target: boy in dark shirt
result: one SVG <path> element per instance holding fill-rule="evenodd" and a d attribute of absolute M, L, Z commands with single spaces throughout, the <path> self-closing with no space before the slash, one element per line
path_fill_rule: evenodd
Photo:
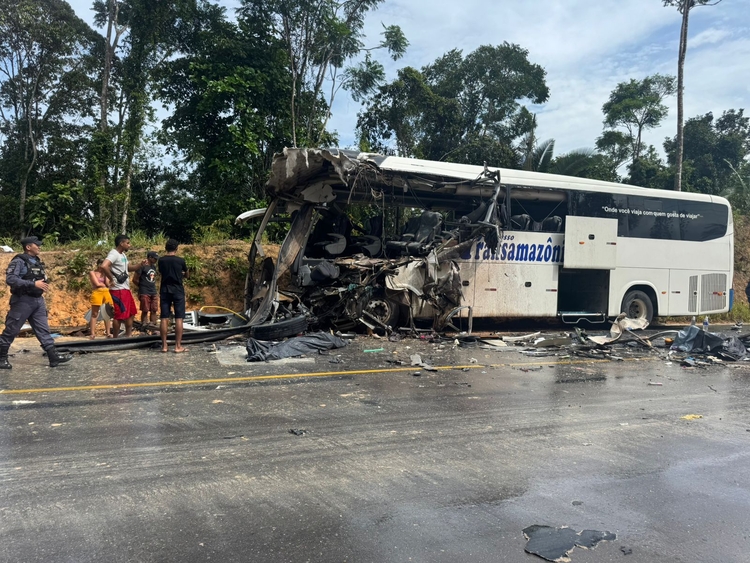
<path fill-rule="evenodd" d="M 149 251 L 147 255 L 147 263 L 140 266 L 134 276 L 132 281 L 138 288 L 138 293 L 141 311 L 141 323 L 145 324 L 150 313 L 150 323 L 155 324 L 158 307 L 158 298 L 156 286 L 156 275 L 157 271 L 156 266 L 159 257 L 157 253 L 153 251 Z"/>
<path fill-rule="evenodd" d="M 165 256 L 161 257 L 158 262 L 158 268 L 161 275 L 160 295 L 161 307 L 160 332 L 162 343 L 162 352 L 168 352 L 167 339 L 167 331 L 170 312 L 173 308 L 175 320 L 175 354 L 189 351 L 182 347 L 183 323 L 185 315 L 185 297 L 183 279 L 188 277 L 188 271 L 186 263 L 183 258 L 176 256 L 178 245 L 177 240 L 169 239 L 166 244 L 165 248 L 167 252 Z"/>

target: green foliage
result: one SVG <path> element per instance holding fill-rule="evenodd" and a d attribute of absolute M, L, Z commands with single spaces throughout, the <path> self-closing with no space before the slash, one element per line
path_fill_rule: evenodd
<path fill-rule="evenodd" d="M 88 277 L 88 272 L 94 269 L 94 261 L 88 252 L 79 251 L 74 254 L 73 258 L 67 261 L 63 270 L 66 280 L 66 286 L 69 291 L 84 291 L 90 289 Z"/>
<path fill-rule="evenodd" d="M 130 237 L 131 247 L 135 250 L 142 250 L 140 249 L 150 250 L 155 248 L 161 251 L 164 247 L 165 242 L 168 238 L 164 233 L 158 232 L 154 234 L 150 234 L 141 230 L 136 229 L 126 234 Z M 114 237 L 112 237 L 112 246 L 114 246 Z"/>
<path fill-rule="evenodd" d="M 225 258 L 224 263 L 225 268 L 231 272 L 234 277 L 244 280 L 249 270 L 249 264 L 247 260 L 244 256 L 238 257 L 233 257 Z"/>
<path fill-rule="evenodd" d="M 211 225 L 197 225 L 193 233 L 193 242 L 197 244 L 210 245 L 220 244 L 229 240 L 232 226 L 228 219 L 214 221 Z"/>
<path fill-rule="evenodd" d="M 615 144 L 613 139 L 602 140 L 602 145 L 609 147 L 621 146 L 625 139 L 630 146 L 629 152 L 633 162 L 637 161 L 641 154 L 642 148 L 642 137 L 643 131 L 657 127 L 668 114 L 668 108 L 663 102 L 664 98 L 673 95 L 676 89 L 675 77 L 655 74 L 640 80 L 632 79 L 628 82 L 619 83 L 612 92 L 602 108 L 605 117 L 604 125 L 611 130 L 624 129 L 624 140 L 621 136 Z M 619 148 L 616 152 L 621 152 L 623 148 Z"/>
<path fill-rule="evenodd" d="M 214 271 L 206 266 L 200 258 L 191 252 L 186 252 L 183 256 L 189 271 L 189 276 L 184 282 L 186 286 L 197 288 L 214 285 L 216 281 L 216 276 Z"/>
<path fill-rule="evenodd" d="M 77 182 L 73 181 L 66 184 L 54 183 L 49 191 L 40 192 L 28 198 L 28 222 L 33 231 L 43 233 L 46 238 L 52 241 L 67 241 L 77 238 L 89 230 L 90 222 L 83 186 Z"/>
<path fill-rule="evenodd" d="M 65 272 L 67 275 L 79 277 L 83 276 L 92 270 L 93 266 L 90 262 L 89 258 L 82 252 L 76 253 L 72 259 L 68 261 L 65 268 Z"/>
<path fill-rule="evenodd" d="M 384 26 L 383 39 L 376 47 L 366 47 L 364 30 L 366 17 L 380 6 L 385 0 L 359 0 L 355 2 L 341 2 L 337 0 L 243 0 L 240 16 L 243 21 L 267 21 L 273 34 L 281 40 L 281 48 L 285 54 L 290 88 L 286 101 L 290 108 L 289 121 L 292 146 L 318 146 L 325 143 L 327 135 L 325 130 L 334 96 L 340 86 L 339 75 L 347 62 L 364 51 L 368 53 L 376 49 L 386 49 L 394 61 L 400 58 L 409 44 L 398 26 Z M 357 98 L 367 92 L 382 76 L 381 67 L 366 63 L 343 73 L 343 84 L 352 90 Z M 326 79 L 332 83 L 330 99 L 326 100 L 323 91 Z M 372 70 L 372 76 L 365 77 Z"/>
<path fill-rule="evenodd" d="M 512 148 L 513 142 L 532 128 L 533 117 L 520 103 L 526 101 L 536 104 L 545 102 L 549 95 L 544 68 L 528 61 L 528 51 L 517 45 L 505 43 L 498 46 L 482 46 L 465 57 L 460 50 L 454 49 L 419 71 L 409 67 L 399 70 L 397 80 L 380 87 L 359 115 L 357 127 L 363 142 L 375 151 L 435 160 L 474 163 L 488 162 L 497 166 L 518 166 L 518 160 Z"/>
<path fill-rule="evenodd" d="M 750 118 L 744 116 L 744 111 L 731 109 L 725 112 L 716 120 L 711 112 L 686 120 L 684 127 L 684 143 L 682 184 L 685 191 L 695 191 L 715 195 L 739 194 L 738 203 L 744 205 L 743 171 L 747 171 L 747 157 L 750 153 Z M 674 165 L 676 160 L 677 144 L 676 138 L 667 138 L 663 144 L 670 164 Z"/>
<path fill-rule="evenodd" d="M 196 292 L 188 292 L 186 296 L 186 300 L 189 302 L 200 304 L 204 302 L 204 298 L 200 293 Z"/>
<path fill-rule="evenodd" d="M 0 83 L 0 134 L 4 142 L 0 159 L 0 185 L 13 186 L 12 196 L 17 198 L 18 208 L 14 214 L 20 221 L 12 228 L 25 228 L 27 198 L 41 184 L 38 177 L 43 166 L 52 164 L 51 169 L 64 168 L 69 172 L 76 168 L 76 151 L 69 149 L 79 143 L 85 128 L 81 123 L 88 115 L 92 84 L 87 73 L 91 68 L 90 51 L 95 47 L 96 35 L 84 22 L 77 17 L 68 3 L 61 0 L 0 0 Z M 68 152 L 72 158 L 67 165 L 57 161 L 57 149 Z M 69 177 L 52 179 L 64 185 L 70 181 Z M 48 181 L 42 190 L 52 190 Z"/>

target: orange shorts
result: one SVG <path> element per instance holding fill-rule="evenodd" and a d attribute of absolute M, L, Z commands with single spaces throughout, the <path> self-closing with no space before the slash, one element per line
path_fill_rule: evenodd
<path fill-rule="evenodd" d="M 108 288 L 96 288 L 92 293 L 90 299 L 90 304 L 93 306 L 101 306 L 108 302 L 109 305 L 113 305 L 111 295 Z"/>

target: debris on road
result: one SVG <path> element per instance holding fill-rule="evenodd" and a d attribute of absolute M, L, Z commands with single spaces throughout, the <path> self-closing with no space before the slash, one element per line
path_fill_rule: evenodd
<path fill-rule="evenodd" d="M 552 562 L 565 562 L 570 561 L 569 554 L 577 547 L 588 549 L 593 549 L 602 541 L 612 541 L 616 539 L 616 534 L 607 531 L 585 530 L 578 532 L 568 527 L 562 527 L 558 528 L 540 525 L 534 525 L 524 528 L 523 533 L 528 541 L 525 547 L 526 552 L 535 555 Z"/>
<path fill-rule="evenodd" d="M 541 332 L 535 332 L 535 333 L 519 336 L 503 336 L 501 341 L 508 342 L 525 342 L 533 340 L 537 338 L 541 335 Z"/>
<path fill-rule="evenodd" d="M 423 362 L 419 354 L 414 354 L 410 356 L 411 364 L 413 366 L 417 366 L 421 367 L 427 371 L 437 371 L 437 369 L 431 365 Z"/>
<path fill-rule="evenodd" d="M 275 360 L 292 357 L 296 357 L 321 351 L 346 347 L 348 341 L 325 332 L 318 332 L 302 336 L 294 337 L 282 342 L 267 342 L 249 338 L 246 345 L 248 362 Z"/>
<path fill-rule="evenodd" d="M 681 419 L 688 420 L 693 420 L 702 419 L 704 415 L 696 414 L 690 414 L 680 417 Z"/>

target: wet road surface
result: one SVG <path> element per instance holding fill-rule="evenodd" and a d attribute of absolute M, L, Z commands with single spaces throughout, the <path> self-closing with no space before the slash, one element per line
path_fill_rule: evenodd
<path fill-rule="evenodd" d="M 611 531 L 618 539 L 570 554 L 573 562 L 750 562 L 750 363 L 688 370 L 656 356 L 604 363 L 555 357 L 526 358 L 515 349 L 491 350 L 358 338 L 347 348 L 328 355 L 259 364 L 245 363 L 242 346 L 194 346 L 187 355 L 163 354 L 153 350 L 83 355 L 56 369 L 48 369 L 33 340 L 16 341 L 32 351 L 12 357 L 14 369 L 0 375 L 0 562 L 47 562 L 502 562 L 543 561 L 524 552 L 523 529 L 534 524 Z M 416 352 L 440 370 L 431 372 L 410 366 L 409 355 Z"/>

